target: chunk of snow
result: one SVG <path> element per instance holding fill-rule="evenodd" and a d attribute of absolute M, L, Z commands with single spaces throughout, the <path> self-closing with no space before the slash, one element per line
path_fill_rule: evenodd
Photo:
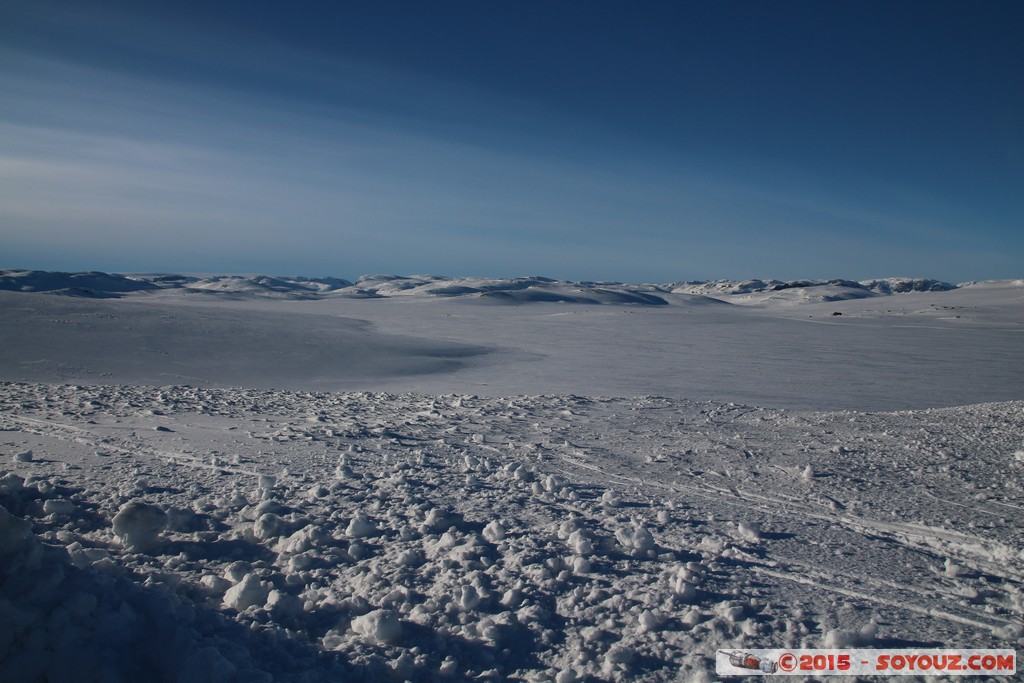
<path fill-rule="evenodd" d="M 624 645 L 616 644 L 609 649 L 605 656 L 606 663 L 611 664 L 618 664 L 620 665 L 629 663 L 634 658 L 635 654 L 633 649 Z"/>
<path fill-rule="evenodd" d="M 550 493 L 557 493 L 565 487 L 566 481 L 563 477 L 556 475 L 549 475 L 544 480 L 544 489 Z"/>
<path fill-rule="evenodd" d="M 483 530 L 483 537 L 488 541 L 492 543 L 496 543 L 504 539 L 506 535 L 506 529 L 496 520 L 492 520 Z"/>
<path fill-rule="evenodd" d="M 122 506 L 112 520 L 114 533 L 125 548 L 135 551 L 148 551 L 158 546 L 161 542 L 160 533 L 165 529 L 167 522 L 167 515 L 162 509 L 154 505 L 137 501 L 132 501 Z"/>
<path fill-rule="evenodd" d="M 643 633 L 657 631 L 665 621 L 665 617 L 660 612 L 647 609 L 640 613 L 638 620 L 638 632 Z"/>
<path fill-rule="evenodd" d="M 271 589 L 264 606 L 276 618 L 294 618 L 302 613 L 302 602 L 297 597 L 276 589 Z"/>
<path fill-rule="evenodd" d="M 407 549 L 400 554 L 398 558 L 399 564 L 410 567 L 419 567 L 424 563 L 425 559 L 422 552 L 417 549 Z"/>
<path fill-rule="evenodd" d="M 582 530 L 577 529 L 571 532 L 567 540 L 567 544 L 572 552 L 578 556 L 586 556 L 591 555 L 594 551 L 594 547 L 593 543 Z"/>
<path fill-rule="evenodd" d="M 47 499 L 43 504 L 43 511 L 45 514 L 64 515 L 69 515 L 75 512 L 76 508 L 75 504 L 71 501 L 64 499 Z"/>
<path fill-rule="evenodd" d="M 448 512 L 439 508 L 432 508 L 428 513 L 424 521 L 424 525 L 429 529 L 440 531 L 447 529 L 451 522 L 451 518 Z"/>
<path fill-rule="evenodd" d="M 212 594 L 221 595 L 232 586 L 232 582 L 224 578 L 211 574 L 207 574 L 200 578 L 199 584 Z"/>
<path fill-rule="evenodd" d="M 873 620 L 858 630 L 831 629 L 825 634 L 824 643 L 824 648 L 859 648 L 871 646 L 875 643 L 878 631 L 878 624 Z"/>
<path fill-rule="evenodd" d="M 737 531 L 742 538 L 749 541 L 756 542 L 762 540 L 762 532 L 760 526 L 754 522 L 743 521 L 738 524 Z"/>
<path fill-rule="evenodd" d="M 284 533 L 285 527 L 285 522 L 278 514 L 268 512 L 261 515 L 256 521 L 253 526 L 253 534 L 258 540 L 267 541 L 278 538 Z"/>
<path fill-rule="evenodd" d="M 261 607 L 266 603 L 271 587 L 254 573 L 249 573 L 236 585 L 224 592 L 223 604 L 227 607 L 242 611 L 254 606 Z"/>
<path fill-rule="evenodd" d="M 687 568 L 681 568 L 673 578 L 672 583 L 673 590 L 681 603 L 690 604 L 694 603 L 697 596 L 697 591 L 694 585 L 699 581 L 699 577 L 691 570 Z"/>
<path fill-rule="evenodd" d="M 368 537 L 377 533 L 377 528 L 375 523 L 368 517 L 364 511 L 360 510 L 355 513 L 346 529 L 346 534 L 353 538 L 363 538 Z"/>
<path fill-rule="evenodd" d="M 476 588 L 472 585 L 462 585 L 460 592 L 455 601 L 458 607 L 464 611 L 470 611 L 475 609 L 481 604 L 481 597 Z"/>
<path fill-rule="evenodd" d="M 403 633 L 403 627 L 398 613 L 390 609 L 378 609 L 353 619 L 351 625 L 352 631 L 368 640 L 384 644 L 394 644 L 401 640 Z"/>
<path fill-rule="evenodd" d="M 297 554 L 305 552 L 325 544 L 331 539 L 325 530 L 319 526 L 310 524 L 295 532 L 279 542 L 276 549 L 278 553 L 293 554 Z"/>
<path fill-rule="evenodd" d="M 636 557 L 644 556 L 648 551 L 653 549 L 655 544 L 652 536 L 646 528 L 640 525 L 636 524 L 632 526 L 618 529 L 615 533 L 615 538 L 624 549 Z"/>
<path fill-rule="evenodd" d="M 251 570 L 251 565 L 248 563 L 240 560 L 230 563 L 223 571 L 223 576 L 233 584 L 239 583 Z"/>

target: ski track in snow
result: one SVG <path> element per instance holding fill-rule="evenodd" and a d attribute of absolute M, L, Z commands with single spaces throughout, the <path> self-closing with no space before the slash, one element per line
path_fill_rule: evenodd
<path fill-rule="evenodd" d="M 832 633 L 857 632 L 867 646 L 1013 647 L 1024 643 L 1024 509 L 1024 401 L 887 413 L 797 411 L 659 397 L 616 398 L 567 395 L 492 397 L 390 393 L 1 383 L 0 411 L 0 663 L 3 680 L 317 681 L 322 680 L 710 680 L 716 648 L 821 647 Z"/>

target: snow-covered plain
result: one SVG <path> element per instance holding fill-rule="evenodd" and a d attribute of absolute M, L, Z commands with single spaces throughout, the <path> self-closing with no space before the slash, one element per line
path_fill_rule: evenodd
<path fill-rule="evenodd" d="M 658 285 L 377 276 L 356 280 L 247 277 L 121 276 L 0 271 L 0 421 L 0 681 L 36 681 L 605 680 L 709 680 L 717 648 L 856 646 L 1015 647 L 1024 643 L 1024 362 L 1024 282 L 947 285 L 933 281 L 682 283 Z"/>

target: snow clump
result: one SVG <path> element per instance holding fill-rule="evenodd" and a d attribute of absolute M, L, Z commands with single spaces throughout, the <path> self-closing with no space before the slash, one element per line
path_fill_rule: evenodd
<path fill-rule="evenodd" d="M 112 520 L 114 533 L 126 549 L 134 551 L 149 551 L 160 545 L 160 534 L 167 526 L 167 514 L 160 508 L 154 505 L 138 501 L 132 501 L 122 506 Z"/>
<path fill-rule="evenodd" d="M 624 549 L 635 557 L 641 557 L 647 555 L 649 551 L 652 551 L 655 545 L 654 539 L 648 530 L 640 524 L 634 523 L 632 526 L 618 529 L 615 534 L 615 538 Z"/>
<path fill-rule="evenodd" d="M 870 646 L 875 643 L 878 632 L 878 624 L 873 620 L 858 630 L 831 629 L 825 634 L 824 643 L 824 648 L 861 648 Z"/>
<path fill-rule="evenodd" d="M 738 525 L 737 530 L 740 536 L 747 541 L 756 542 L 762 540 L 762 532 L 760 526 L 756 523 L 745 521 L 741 521 Z"/>
<path fill-rule="evenodd" d="M 368 640 L 384 644 L 394 644 L 401 640 L 403 633 L 403 627 L 398 615 L 394 610 L 386 609 L 378 609 L 353 619 L 351 625 L 352 631 Z"/>
<path fill-rule="evenodd" d="M 496 520 L 492 520 L 483 530 L 483 536 L 488 542 L 497 543 L 505 538 L 506 534 L 506 531 L 502 524 Z"/>
<path fill-rule="evenodd" d="M 252 607 L 263 607 L 270 592 L 270 586 L 253 573 L 247 573 L 238 584 L 230 588 L 225 592 L 223 602 L 226 607 L 242 611 Z"/>
<path fill-rule="evenodd" d="M 373 521 L 368 517 L 364 511 L 358 510 L 352 518 L 346 529 L 346 533 L 349 537 L 356 538 L 364 538 L 373 535 L 377 532 L 377 528 Z"/>

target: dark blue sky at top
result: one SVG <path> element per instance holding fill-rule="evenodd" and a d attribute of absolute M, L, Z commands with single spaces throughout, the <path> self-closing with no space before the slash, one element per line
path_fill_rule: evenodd
<path fill-rule="evenodd" d="M 0 10 L 0 173 L 0 247 L 7 267 L 271 272 L 352 276 L 373 271 L 508 275 L 532 272 L 565 277 L 660 281 L 716 277 L 864 277 L 913 273 L 955 280 L 1019 276 L 1024 252 L 1024 4 L 1013 2 L 150 2 L 5 2 Z"/>

